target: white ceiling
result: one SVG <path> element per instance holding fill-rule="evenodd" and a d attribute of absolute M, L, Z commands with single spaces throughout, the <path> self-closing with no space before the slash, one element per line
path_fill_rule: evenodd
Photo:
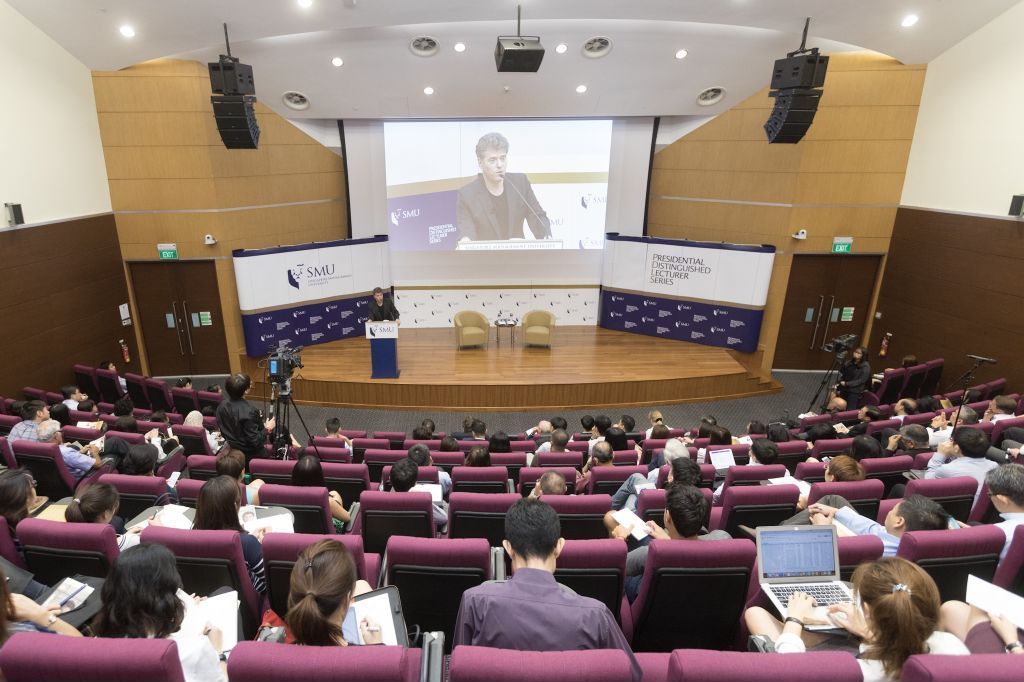
<path fill-rule="evenodd" d="M 927 63 L 1019 1 L 1001 0 L 523 0 L 523 35 L 540 35 L 547 52 L 538 74 L 497 73 L 492 55 L 496 36 L 515 34 L 515 0 L 314 0 L 311 9 L 301 9 L 295 0 L 5 0 L 92 70 L 113 70 L 162 56 L 214 61 L 223 49 L 222 21 L 229 24 L 232 54 L 253 67 L 259 100 L 289 118 L 344 118 L 644 115 L 709 115 L 725 110 L 768 84 L 773 60 L 798 47 L 804 16 L 813 16 L 809 44 L 829 53 L 865 48 L 893 56 L 905 63 Z M 585 40 L 599 34 L 613 41 L 613 50 L 602 59 L 585 59 L 580 48 Z M 438 39 L 442 47 L 434 58 L 417 57 L 408 48 L 410 39 L 424 34 Z M 726 88 L 727 98 L 711 108 L 696 105 L 696 93 L 712 85 Z M 283 107 L 281 93 L 296 89 L 309 97 L 312 106 L 302 113 Z M 915 28 L 902 28 L 899 22 L 909 12 L 921 16 Z M 137 36 L 127 40 L 117 32 L 122 23 L 133 25 Z M 468 48 L 460 55 L 451 47 L 461 40 Z M 681 61 L 673 57 L 680 47 L 690 54 Z M 570 48 L 560 56 L 553 48 L 563 42 Z M 334 56 L 344 58 L 344 67 L 330 65 Z M 579 84 L 588 86 L 585 95 L 575 93 Z M 435 88 L 432 96 L 423 95 L 425 85 Z"/>

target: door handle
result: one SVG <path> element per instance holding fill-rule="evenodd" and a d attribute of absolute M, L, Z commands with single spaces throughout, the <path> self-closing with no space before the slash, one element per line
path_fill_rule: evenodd
<path fill-rule="evenodd" d="M 832 313 L 834 306 L 835 295 L 832 295 L 831 297 L 829 309 L 829 314 L 826 318 L 826 324 L 822 341 L 821 350 L 825 350 L 825 345 L 828 339 L 828 331 L 831 323 Z"/>
<path fill-rule="evenodd" d="M 190 324 L 189 314 L 187 310 L 186 301 L 183 301 L 182 303 L 185 319 L 185 327 L 189 345 L 190 347 L 190 354 L 194 356 L 195 355 L 189 326 Z"/>
<path fill-rule="evenodd" d="M 815 324 L 809 348 L 809 350 L 813 350 L 815 346 L 815 343 L 821 319 L 824 296 L 820 294 L 820 298 L 818 312 L 815 320 Z"/>
<path fill-rule="evenodd" d="M 179 329 L 180 321 L 177 311 L 176 306 L 176 302 L 172 300 L 172 308 L 174 315 L 176 336 L 179 343 L 180 354 L 183 356 L 184 354 L 183 345 L 181 341 L 180 334 L 180 327 Z"/>

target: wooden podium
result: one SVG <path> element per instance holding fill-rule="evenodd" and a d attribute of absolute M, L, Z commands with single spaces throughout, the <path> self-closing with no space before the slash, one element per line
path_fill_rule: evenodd
<path fill-rule="evenodd" d="M 398 378 L 400 374 L 397 363 L 397 353 L 398 323 L 394 321 L 366 322 L 366 337 L 370 340 L 372 372 L 371 370 L 371 379 L 389 379 Z"/>

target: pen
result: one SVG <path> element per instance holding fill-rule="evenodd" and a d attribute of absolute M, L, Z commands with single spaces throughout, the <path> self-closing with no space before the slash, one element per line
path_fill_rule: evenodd
<path fill-rule="evenodd" d="M 62 608 L 70 601 L 80 592 L 88 585 L 82 584 L 78 588 L 59 603 L 58 606 Z"/>

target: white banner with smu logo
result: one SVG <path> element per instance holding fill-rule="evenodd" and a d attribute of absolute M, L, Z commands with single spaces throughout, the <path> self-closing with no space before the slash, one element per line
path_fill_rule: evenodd
<path fill-rule="evenodd" d="M 696 242 L 609 234 L 606 238 L 601 300 L 600 325 L 608 328 L 731 348 L 746 352 L 755 351 L 774 260 L 775 247 L 764 245 L 742 245 Z"/>
<path fill-rule="evenodd" d="M 391 285 L 387 236 L 348 240 L 255 250 L 235 250 L 233 256 L 236 283 L 248 355 L 259 357 L 283 342 L 296 347 L 362 335 L 370 291 L 378 285 L 386 289 Z"/>

